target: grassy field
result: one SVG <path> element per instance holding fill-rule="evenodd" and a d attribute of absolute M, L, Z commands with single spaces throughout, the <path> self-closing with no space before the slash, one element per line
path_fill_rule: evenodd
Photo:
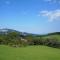
<path fill-rule="evenodd" d="M 59 41 L 60 41 L 60 35 L 51 35 L 43 37 L 44 39 L 47 38 L 54 38 Z"/>
<path fill-rule="evenodd" d="M 0 45 L 0 60 L 60 60 L 60 49 L 53 48 L 45 46 L 31 46 L 18 48 L 9 47 L 9 46 Z"/>

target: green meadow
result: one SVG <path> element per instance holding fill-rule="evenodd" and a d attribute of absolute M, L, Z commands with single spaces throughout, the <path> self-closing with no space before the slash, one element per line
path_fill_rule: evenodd
<path fill-rule="evenodd" d="M 43 37 L 44 38 L 53 38 L 59 41 L 60 41 L 60 35 L 51 35 Z"/>
<path fill-rule="evenodd" d="M 16 47 L 12 47 L 4 45 L 0 45 L 0 60 L 60 60 L 60 49 L 52 48 L 53 47 L 41 46 L 30 46 L 17 48 Z"/>

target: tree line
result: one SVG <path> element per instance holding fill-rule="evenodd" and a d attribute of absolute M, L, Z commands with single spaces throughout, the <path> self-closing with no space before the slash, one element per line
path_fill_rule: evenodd
<path fill-rule="evenodd" d="M 3 34 L 0 34 L 0 45 L 2 45 L 2 44 L 11 46 L 16 47 L 26 46 L 31 45 L 43 45 L 56 48 L 60 48 L 60 41 L 55 38 L 43 38 L 43 36 L 30 34 L 24 35 L 18 32 L 14 31 L 12 32 L 10 32 L 6 34 L 7 33 Z"/>

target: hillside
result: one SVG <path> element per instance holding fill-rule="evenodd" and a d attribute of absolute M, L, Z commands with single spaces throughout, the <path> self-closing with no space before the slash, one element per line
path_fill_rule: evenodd
<path fill-rule="evenodd" d="M 48 33 L 50 34 L 43 35 L 33 34 L 24 32 L 20 32 L 12 29 L 0 29 L 0 45 L 4 44 L 2 45 L 8 45 L 16 47 L 26 46 L 31 45 L 44 45 L 57 48 L 60 48 L 60 32 Z"/>

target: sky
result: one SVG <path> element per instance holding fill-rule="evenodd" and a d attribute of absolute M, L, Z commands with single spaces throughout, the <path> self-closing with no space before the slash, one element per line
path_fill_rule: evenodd
<path fill-rule="evenodd" d="M 13 29 L 24 32 L 32 33 L 39 34 L 44 34 L 54 32 L 60 32 L 60 0 L 0 0 L 0 30 L 2 28 L 6 28 Z"/>

